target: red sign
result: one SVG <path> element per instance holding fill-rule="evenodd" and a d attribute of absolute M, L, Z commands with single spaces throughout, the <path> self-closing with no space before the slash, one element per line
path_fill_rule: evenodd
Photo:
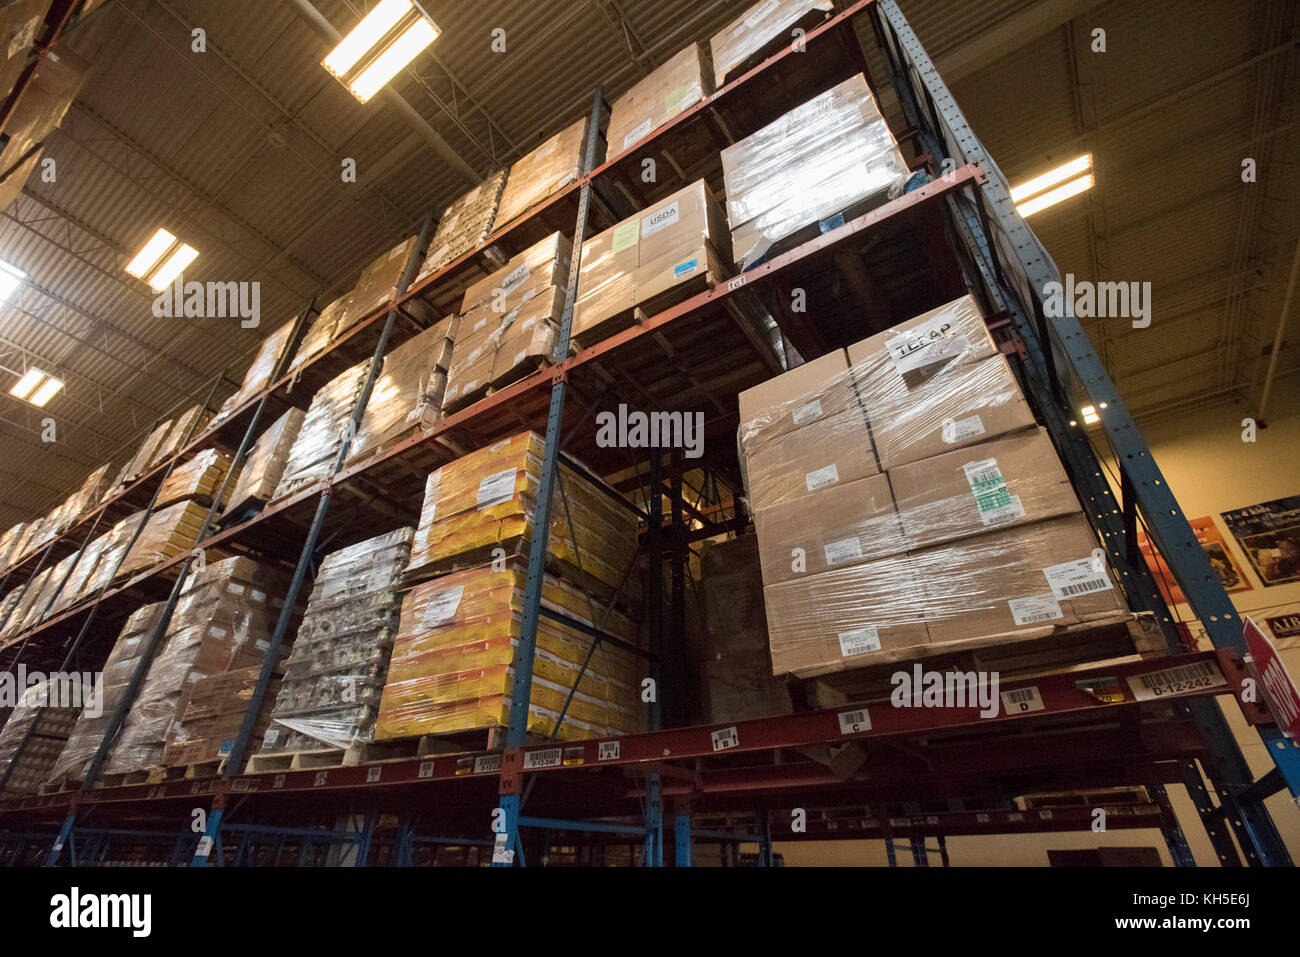
<path fill-rule="evenodd" d="M 1251 665 L 1274 719 L 1284 733 L 1294 741 L 1300 741 L 1300 693 L 1270 639 L 1249 617 L 1245 617 L 1243 633 L 1251 658 Z"/>

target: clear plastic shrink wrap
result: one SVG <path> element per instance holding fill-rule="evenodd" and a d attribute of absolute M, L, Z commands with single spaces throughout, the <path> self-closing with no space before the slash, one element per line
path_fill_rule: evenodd
<path fill-rule="evenodd" d="M 210 504 L 220 490 L 232 463 L 230 457 L 215 449 L 204 449 L 187 461 L 177 465 L 163 483 L 154 504 L 155 509 L 163 508 L 182 500 L 193 499 L 203 504 Z"/>
<path fill-rule="evenodd" d="M 229 496 L 224 517 L 237 516 L 257 503 L 265 503 L 272 499 L 283 475 L 290 453 L 305 419 L 305 413 L 298 409 L 290 409 L 260 435 L 248 452 Z"/>
<path fill-rule="evenodd" d="M 350 447 L 349 461 L 356 461 L 414 430 L 432 428 L 440 414 L 459 318 L 450 315 L 384 356 L 381 372 L 370 395 L 355 439 Z"/>
<path fill-rule="evenodd" d="M 730 79 L 734 79 L 733 73 L 765 49 L 792 44 L 795 38 L 792 31 L 797 27 L 807 29 L 825 17 L 832 9 L 832 0 L 759 0 L 712 38 L 711 47 L 715 84 L 719 89 Z"/>
<path fill-rule="evenodd" d="M 280 326 L 264 339 L 246 373 L 239 390 L 226 400 L 213 421 L 221 422 L 260 391 L 268 386 L 279 362 L 291 340 L 296 320 L 290 320 Z"/>
<path fill-rule="evenodd" d="M 237 737 L 260 676 L 261 667 L 251 667 L 204 677 L 187 686 L 178 707 L 178 717 L 168 733 L 162 755 L 162 763 L 166 766 L 185 766 L 218 760 L 229 755 Z M 269 713 L 278 693 L 280 679 L 272 677 L 253 726 L 250 741 L 259 741 L 269 722 Z"/>
<path fill-rule="evenodd" d="M 581 174 L 582 161 L 588 130 L 589 118 L 585 117 L 558 133 L 514 163 L 507 178 L 496 217 L 496 227 L 502 227 L 578 179 Z"/>
<path fill-rule="evenodd" d="M 76 553 L 62 558 L 57 564 L 49 569 L 42 582 L 37 596 L 29 605 L 23 620 L 19 626 L 19 633 L 32 628 L 49 616 L 49 610 L 57 594 L 61 594 L 61 587 L 76 563 Z"/>
<path fill-rule="evenodd" d="M 47 567 L 31 578 L 14 606 L 8 621 L 0 635 L 0 640 L 5 641 L 21 633 L 24 629 L 26 619 L 40 599 L 40 595 L 47 581 L 53 573 L 53 568 Z"/>
<path fill-rule="evenodd" d="M 700 102 L 713 88 L 702 46 L 698 43 L 693 43 L 673 56 L 613 101 L 606 136 L 608 157 L 612 158 L 630 149 L 668 121 Z"/>
<path fill-rule="evenodd" d="M 135 543 L 131 546 L 115 577 L 124 577 L 155 566 L 182 553 L 188 553 L 196 546 L 208 508 L 192 500 L 183 500 L 153 513 L 148 519 Z"/>
<path fill-rule="evenodd" d="M 406 595 L 376 729 L 376 740 L 496 727 L 507 725 L 525 592 L 527 559 L 513 559 L 500 571 L 487 564 L 418 584 Z M 580 671 L 593 640 L 578 630 L 544 617 L 539 621 L 528 722 L 530 732 L 550 736 L 559 722 L 558 739 L 590 738 L 629 732 L 641 727 L 638 669 L 632 654 L 602 643 L 593 652 L 585 672 Z M 590 625 L 589 606 L 583 593 L 563 580 L 546 575 L 542 587 L 542 605 Z M 618 612 L 610 612 L 597 626 L 625 642 L 634 642 L 635 626 Z M 566 712 L 563 706 L 576 682 L 576 690 Z"/>
<path fill-rule="evenodd" d="M 103 536 L 106 540 L 95 567 L 87 581 L 86 590 L 87 594 L 92 594 L 124 575 L 123 566 L 127 550 L 135 536 L 136 530 L 141 527 L 147 517 L 146 512 L 141 510 L 119 521 Z"/>
<path fill-rule="evenodd" d="M 282 601 L 279 597 L 287 583 L 285 574 L 241 556 L 210 564 L 187 581 L 166 632 L 163 645 L 154 658 L 111 751 L 104 772 L 117 775 L 159 767 L 170 727 L 178 717 L 182 696 L 190 686 L 208 675 L 261 665 Z"/>
<path fill-rule="evenodd" d="M 80 709 L 72 706 L 53 706 L 64 703 L 63 692 L 46 680 L 26 688 L 0 733 L 0 778 L 4 779 L 3 794 L 36 794 L 48 778 L 51 770 L 65 746 Z"/>
<path fill-rule="evenodd" d="M 7 569 L 21 558 L 18 549 L 25 538 L 27 527 L 26 523 L 19 523 L 0 535 L 0 569 Z"/>
<path fill-rule="evenodd" d="M 804 677 L 971 646 L 1032 640 L 1066 626 L 1131 617 L 1047 433 L 1038 428 L 1005 361 L 999 354 L 969 296 L 742 393 L 740 439 L 759 545 L 774 672 Z"/>
<path fill-rule="evenodd" d="M 353 295 L 352 291 L 348 291 L 325 306 L 311 322 L 295 352 L 289 368 L 291 372 L 295 373 L 327 349 L 334 340 L 336 328 L 340 319 L 346 312 Z"/>
<path fill-rule="evenodd" d="M 358 323 L 381 308 L 395 295 L 397 286 L 408 262 L 411 258 L 417 245 L 418 236 L 411 236 L 375 258 L 363 270 L 344 309 L 340 314 L 333 330 L 333 337 L 337 339 Z"/>
<path fill-rule="evenodd" d="M 429 250 L 415 281 L 419 281 L 484 243 L 492 232 L 506 179 L 506 171 L 498 171 L 446 207 L 441 216 L 429 245 Z"/>
<path fill-rule="evenodd" d="M 159 602 L 138 608 L 126 621 L 105 663 L 102 673 L 102 706 L 94 716 L 83 709 L 71 731 L 67 743 L 50 771 L 49 781 L 57 783 L 65 779 L 81 781 L 86 766 L 98 749 L 111 718 L 120 703 L 149 636 L 157 625 L 167 602 Z"/>
<path fill-rule="evenodd" d="M 735 262 L 742 270 L 751 267 L 778 243 L 802 229 L 864 202 L 881 202 L 900 195 L 910 173 L 888 127 L 881 116 L 863 76 L 856 75 L 803 104 L 762 129 L 723 150 L 722 155 L 727 205 Z"/>
<path fill-rule="evenodd" d="M 108 537 L 100 536 L 87 544 L 78 554 L 70 576 L 56 599 L 50 611 L 51 615 L 58 614 L 89 595 L 87 588 L 88 583 L 95 570 L 104 549 L 108 544 Z"/>
<path fill-rule="evenodd" d="M 325 476 L 334 462 L 363 386 L 369 365 L 368 361 L 351 367 L 320 388 L 314 396 L 295 440 L 273 498 L 280 499 Z"/>
<path fill-rule="evenodd" d="M 444 465 L 429 476 L 410 564 L 411 575 L 436 574 L 472 566 L 491 557 L 492 550 L 502 548 L 506 554 L 526 555 L 532 532 L 540 481 L 543 439 L 531 431 L 505 439 Z M 568 504 L 567 515 L 557 486 L 550 514 L 549 554 L 577 574 L 580 551 L 581 568 L 594 580 L 612 588 L 619 586 L 636 553 L 637 518 L 562 464 L 563 485 Z"/>
<path fill-rule="evenodd" d="M 181 451 L 190 442 L 195 440 L 203 432 L 209 417 L 208 410 L 200 403 L 188 409 L 173 421 L 172 425 L 152 454 L 149 464 L 150 468 L 160 465 Z"/>
<path fill-rule="evenodd" d="M 279 689 L 261 745 L 261 753 L 281 753 L 344 748 L 371 740 L 381 692 L 385 681 L 401 600 L 395 588 L 409 558 L 413 529 L 403 528 L 329 554 L 322 562 Z"/>

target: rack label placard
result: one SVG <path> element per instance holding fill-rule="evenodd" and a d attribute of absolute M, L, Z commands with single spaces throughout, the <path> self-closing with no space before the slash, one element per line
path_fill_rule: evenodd
<path fill-rule="evenodd" d="M 734 726 L 711 732 L 712 746 L 714 752 L 735 748 L 739 745 L 738 729 Z"/>
<path fill-rule="evenodd" d="M 563 761 L 563 748 L 551 748 L 549 749 L 527 752 L 524 759 L 523 768 L 527 770 L 561 766 Z"/>

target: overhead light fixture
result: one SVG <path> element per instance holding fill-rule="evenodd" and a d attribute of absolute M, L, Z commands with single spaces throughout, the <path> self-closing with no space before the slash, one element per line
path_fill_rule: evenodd
<path fill-rule="evenodd" d="M 1088 152 L 1060 166 L 1011 189 L 1010 196 L 1017 205 L 1017 212 L 1024 218 L 1092 188 L 1095 183 L 1092 167 L 1092 155 Z"/>
<path fill-rule="evenodd" d="M 191 263 L 198 257 L 199 253 L 195 248 L 179 240 L 166 229 L 160 228 L 138 254 L 125 268 L 128 273 L 149 283 L 155 293 L 163 291 Z"/>
<path fill-rule="evenodd" d="M 27 277 L 27 273 L 0 259 L 0 302 L 7 301 L 9 297 L 21 284 Z"/>
<path fill-rule="evenodd" d="M 1094 424 L 1100 421 L 1100 417 L 1096 409 L 1093 405 L 1085 405 L 1080 410 L 1084 424 L 1089 425 Z"/>
<path fill-rule="evenodd" d="M 26 401 L 37 407 L 43 407 L 64 385 L 63 381 L 36 367 L 32 367 L 9 389 L 9 394 L 21 400 Z"/>
<path fill-rule="evenodd" d="M 422 51 L 435 41 L 441 32 L 428 15 L 412 0 L 383 0 L 347 34 L 322 62 L 323 67 L 342 82 L 361 103 L 367 102 Z"/>

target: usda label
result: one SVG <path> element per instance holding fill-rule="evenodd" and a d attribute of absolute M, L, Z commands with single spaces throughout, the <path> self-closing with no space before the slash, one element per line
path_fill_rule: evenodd
<path fill-rule="evenodd" d="M 711 732 L 712 746 L 714 752 L 730 749 L 739 746 L 738 729 L 734 726 Z"/>
<path fill-rule="evenodd" d="M 526 770 L 562 766 L 563 752 L 561 748 L 548 749 L 528 752 L 525 756 L 523 767 Z"/>

